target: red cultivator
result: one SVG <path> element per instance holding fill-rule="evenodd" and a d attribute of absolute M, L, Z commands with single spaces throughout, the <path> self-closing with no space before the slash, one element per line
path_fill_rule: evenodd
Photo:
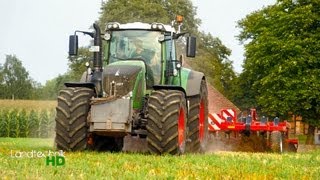
<path fill-rule="evenodd" d="M 290 151 L 296 151 L 298 144 L 298 139 L 289 139 L 289 131 L 290 125 L 287 121 L 279 122 L 279 118 L 276 117 L 272 122 L 269 122 L 267 118 L 263 116 L 258 122 L 257 118 L 256 109 L 251 109 L 251 113 L 246 117 L 242 117 L 237 121 L 236 111 L 232 109 L 222 109 L 220 114 L 216 113 L 209 113 L 208 117 L 209 125 L 209 131 L 214 132 L 219 131 L 223 131 L 229 133 L 233 131 L 236 137 L 240 133 L 249 136 L 254 133 L 254 134 L 258 134 L 264 137 L 268 140 L 267 143 L 272 150 L 277 152 Z"/>

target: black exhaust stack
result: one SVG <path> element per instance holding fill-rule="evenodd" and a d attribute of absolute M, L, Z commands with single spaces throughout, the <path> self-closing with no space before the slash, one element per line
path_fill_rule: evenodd
<path fill-rule="evenodd" d="M 98 52 L 94 52 L 93 63 L 94 68 L 97 68 L 102 69 L 102 44 L 101 31 L 99 26 L 95 23 L 93 25 L 95 31 L 94 38 L 94 46 L 98 46 L 99 47 L 99 51 Z"/>
<path fill-rule="evenodd" d="M 99 26 L 97 26 L 99 25 L 95 23 L 94 22 L 93 27 L 95 31 L 94 36 L 94 46 L 99 47 L 99 51 L 93 53 L 93 72 L 92 81 L 95 85 L 96 86 L 97 94 L 98 97 L 102 97 L 103 96 L 102 81 L 102 77 L 103 71 L 102 66 L 103 68 L 102 55 L 102 44 L 101 31 Z"/>

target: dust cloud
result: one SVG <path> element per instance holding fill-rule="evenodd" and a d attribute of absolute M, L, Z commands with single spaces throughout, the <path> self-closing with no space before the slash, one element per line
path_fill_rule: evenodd
<path fill-rule="evenodd" d="M 225 133 L 221 132 L 214 134 L 210 134 L 208 140 L 207 148 L 205 152 L 207 154 L 213 153 L 221 151 L 248 152 L 264 152 L 269 151 L 267 144 L 263 141 L 261 141 L 261 137 L 252 135 L 249 137 L 243 136 L 239 136 L 239 134 L 236 138 L 233 133 L 229 135 Z M 124 144 L 123 151 L 126 152 L 136 152 L 143 153 L 147 152 L 147 142 L 145 138 L 140 138 L 137 136 L 133 136 L 129 135 L 124 138 Z"/>

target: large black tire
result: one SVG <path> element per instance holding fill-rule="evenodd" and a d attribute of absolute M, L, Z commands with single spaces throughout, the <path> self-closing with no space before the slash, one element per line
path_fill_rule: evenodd
<path fill-rule="evenodd" d="M 283 151 L 283 140 L 282 133 L 279 131 L 273 131 L 272 130 L 270 139 L 271 141 L 271 148 L 272 152 L 278 153 L 282 153 Z"/>
<path fill-rule="evenodd" d="M 196 96 L 188 98 L 190 106 L 188 120 L 188 127 L 189 131 L 188 134 L 188 138 L 187 149 L 191 151 L 192 152 L 205 152 L 207 144 L 208 138 L 208 101 L 207 97 L 208 95 L 206 81 L 202 79 L 200 90 L 200 94 Z"/>
<path fill-rule="evenodd" d="M 90 107 L 90 99 L 94 93 L 92 89 L 81 87 L 67 87 L 59 92 L 58 100 L 58 104 L 56 110 L 57 112 L 55 122 L 56 120 L 56 136 L 55 140 L 57 149 L 67 151 L 79 151 L 87 149 L 87 118 Z"/>
<path fill-rule="evenodd" d="M 149 99 L 147 109 L 148 113 L 147 115 L 148 119 L 147 130 L 147 144 L 149 152 L 157 154 L 182 154 L 185 152 L 186 144 L 186 129 L 187 117 L 186 112 L 187 112 L 185 96 L 183 92 L 176 90 L 156 90 L 151 93 Z"/>

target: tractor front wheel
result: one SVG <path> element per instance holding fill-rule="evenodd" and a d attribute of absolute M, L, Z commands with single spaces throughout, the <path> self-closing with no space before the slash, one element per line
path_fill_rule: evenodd
<path fill-rule="evenodd" d="M 55 142 L 58 150 L 73 151 L 79 151 L 87 149 L 87 118 L 90 107 L 90 99 L 94 93 L 92 89 L 81 87 L 67 87 L 59 92 L 58 100 L 58 104 L 56 108 L 56 112 L 57 112 L 55 120 L 56 124 L 56 133 Z"/>
<path fill-rule="evenodd" d="M 185 96 L 183 92 L 176 90 L 156 90 L 151 93 L 149 99 L 147 109 L 148 113 L 147 115 L 148 119 L 147 130 L 147 143 L 148 149 L 151 153 L 162 154 L 182 154 L 185 152 L 186 144 L 186 136 L 187 110 Z"/>

